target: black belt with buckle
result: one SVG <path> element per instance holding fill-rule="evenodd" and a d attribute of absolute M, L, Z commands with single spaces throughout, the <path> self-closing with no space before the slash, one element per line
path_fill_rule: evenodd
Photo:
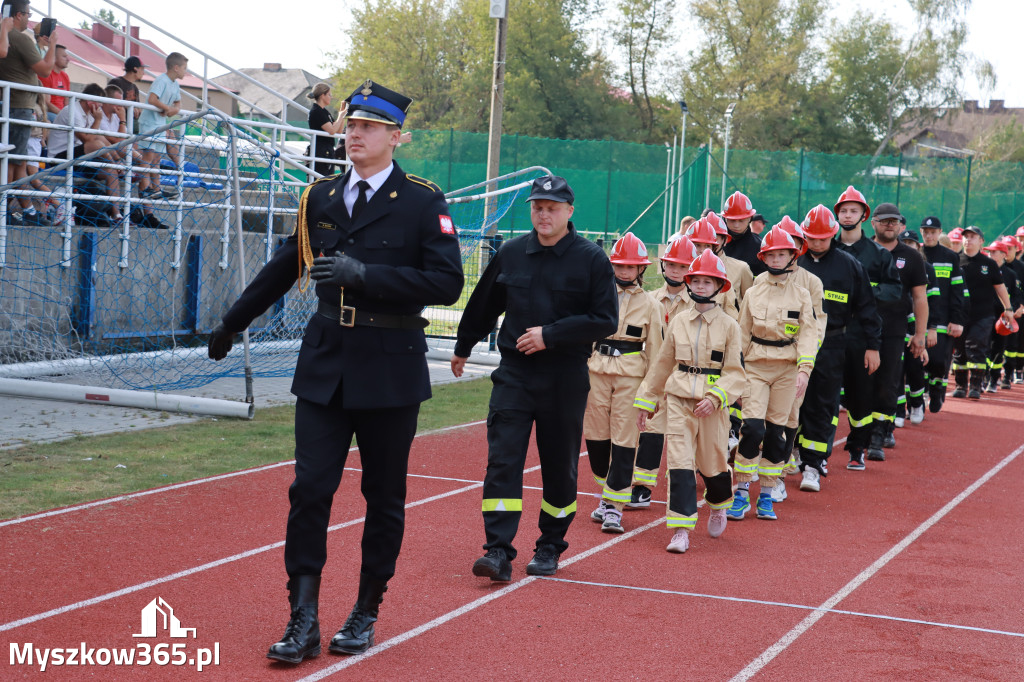
<path fill-rule="evenodd" d="M 835 328 L 826 331 L 824 338 L 830 338 L 841 335 L 846 333 L 847 329 L 846 325 L 841 327 Z"/>
<path fill-rule="evenodd" d="M 615 356 L 615 350 L 621 354 L 639 352 L 644 349 L 644 343 L 631 341 L 606 339 L 596 344 L 596 350 L 599 354 L 609 356 Z"/>
<path fill-rule="evenodd" d="M 429 324 L 429 320 L 419 315 L 400 315 L 361 311 L 349 306 L 339 306 L 319 299 L 317 313 L 332 320 L 337 320 L 341 326 L 349 327 L 360 326 L 400 329 L 425 329 Z"/>
<path fill-rule="evenodd" d="M 683 364 L 679 364 L 678 367 L 679 371 L 695 375 L 701 374 L 702 375 L 721 375 L 721 369 L 704 368 L 694 367 Z"/>
<path fill-rule="evenodd" d="M 795 342 L 795 339 L 771 340 L 763 339 L 752 335 L 750 340 L 760 345 L 776 347 L 783 347 L 791 345 Z"/>

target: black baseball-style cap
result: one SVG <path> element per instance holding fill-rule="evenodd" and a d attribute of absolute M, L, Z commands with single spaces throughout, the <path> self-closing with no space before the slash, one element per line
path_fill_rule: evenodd
<path fill-rule="evenodd" d="M 559 176 L 544 176 L 534 180 L 531 189 L 527 202 L 538 200 L 549 200 L 564 203 L 573 204 L 575 195 L 565 179 Z"/>
<path fill-rule="evenodd" d="M 130 56 L 125 60 L 124 65 L 124 69 L 126 73 L 127 73 L 141 67 L 145 69 L 145 65 L 142 62 L 140 58 L 136 56 Z"/>
<path fill-rule="evenodd" d="M 367 79 L 363 84 L 355 89 L 347 100 L 348 106 L 345 116 L 349 119 L 377 121 L 401 127 L 405 120 L 412 99 Z"/>
<path fill-rule="evenodd" d="M 922 228 L 941 229 L 941 222 L 939 218 L 935 216 L 928 216 L 923 219 L 920 226 Z"/>
<path fill-rule="evenodd" d="M 983 231 L 978 227 L 973 225 L 962 228 L 962 233 L 972 232 L 976 234 L 984 239 Z"/>
<path fill-rule="evenodd" d="M 922 243 L 921 237 L 916 230 L 906 229 L 900 233 L 898 238 L 901 242 L 909 240 L 913 241 L 919 244 Z"/>
<path fill-rule="evenodd" d="M 897 206 L 894 204 L 885 202 L 878 205 L 873 212 L 873 220 L 901 219 L 902 217 Z"/>
<path fill-rule="evenodd" d="M 751 223 L 760 221 L 761 222 L 766 222 L 766 221 L 763 215 L 759 213 L 755 213 L 750 219 Z"/>

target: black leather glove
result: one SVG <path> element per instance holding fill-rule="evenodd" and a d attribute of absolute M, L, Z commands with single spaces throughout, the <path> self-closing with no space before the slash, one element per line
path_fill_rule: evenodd
<path fill-rule="evenodd" d="M 224 359 L 232 347 L 234 338 L 236 334 L 227 330 L 222 324 L 218 324 L 210 334 L 208 344 L 208 354 L 209 358 L 218 361 Z"/>
<path fill-rule="evenodd" d="M 321 256 L 314 259 L 310 272 L 310 276 L 319 283 L 330 284 L 356 289 L 362 289 L 364 285 L 365 273 L 365 265 L 359 261 L 340 252 L 336 251 L 334 256 Z"/>

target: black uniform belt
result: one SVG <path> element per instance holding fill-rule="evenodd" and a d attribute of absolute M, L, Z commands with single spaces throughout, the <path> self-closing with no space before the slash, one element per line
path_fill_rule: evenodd
<path fill-rule="evenodd" d="M 721 375 L 721 369 L 703 368 L 694 367 L 683 364 L 678 364 L 678 370 L 689 374 L 716 375 Z"/>
<path fill-rule="evenodd" d="M 829 338 L 845 334 L 847 330 L 846 326 L 830 329 L 826 331 L 824 338 Z"/>
<path fill-rule="evenodd" d="M 760 345 L 776 347 L 783 347 L 791 345 L 795 342 L 795 339 L 791 338 L 779 340 L 769 340 L 760 338 L 752 335 L 750 340 Z"/>
<path fill-rule="evenodd" d="M 614 356 L 616 350 L 621 354 L 640 352 L 644 349 L 644 343 L 640 342 L 620 340 L 605 339 L 596 344 L 596 351 L 603 355 Z"/>
<path fill-rule="evenodd" d="M 330 319 L 338 321 L 340 325 L 348 327 L 357 326 L 364 326 L 399 329 L 423 329 L 429 325 L 429 320 L 418 315 L 400 315 L 361 311 L 349 306 L 342 307 L 319 299 L 317 312 L 321 315 Z"/>

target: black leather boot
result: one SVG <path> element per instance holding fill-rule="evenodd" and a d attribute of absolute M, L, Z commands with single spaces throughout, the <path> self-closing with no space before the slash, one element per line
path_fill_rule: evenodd
<path fill-rule="evenodd" d="M 377 619 L 379 606 L 387 589 L 387 580 L 378 579 L 361 573 L 357 601 L 350 615 L 341 629 L 335 634 L 330 643 L 329 649 L 332 653 L 353 654 L 365 653 L 374 643 L 374 624 Z"/>
<path fill-rule="evenodd" d="M 955 383 L 955 389 L 952 395 L 953 398 L 963 398 L 967 397 L 967 391 L 969 372 L 968 370 L 958 370 L 960 369 L 954 371 Z"/>
<path fill-rule="evenodd" d="M 884 428 L 880 423 L 874 423 L 869 438 L 869 443 L 866 454 L 868 460 L 877 461 L 885 461 L 885 456 L 883 448 L 884 439 L 885 435 Z"/>
<path fill-rule="evenodd" d="M 985 380 L 987 375 L 985 370 L 976 369 L 970 371 L 969 380 L 969 385 L 968 398 L 971 399 L 976 400 L 981 398 Z"/>
<path fill-rule="evenodd" d="M 313 658 L 321 654 L 321 638 L 318 617 L 318 599 L 321 576 L 297 576 L 290 579 L 288 585 L 291 616 L 282 639 L 271 646 L 267 654 L 270 659 L 296 664 L 307 658 Z"/>

